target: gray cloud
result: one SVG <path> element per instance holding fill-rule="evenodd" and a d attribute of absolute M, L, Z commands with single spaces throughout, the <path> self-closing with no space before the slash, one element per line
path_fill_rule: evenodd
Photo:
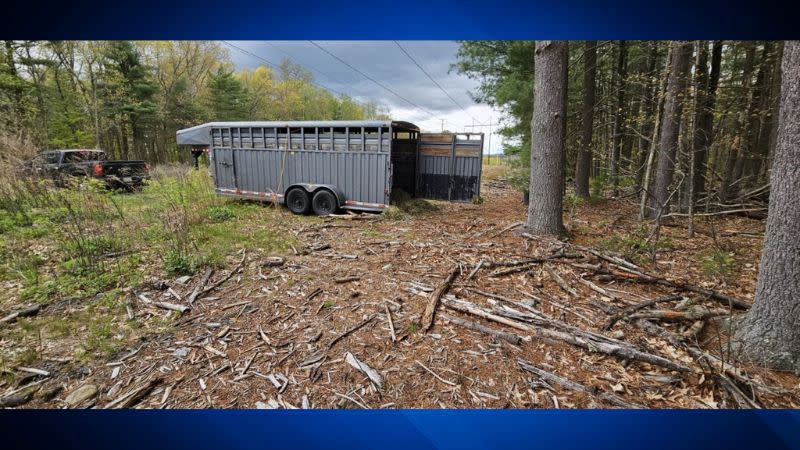
<path fill-rule="evenodd" d="M 317 41 L 318 44 L 348 63 L 412 102 L 435 114 L 446 114 L 459 109 L 392 41 Z M 385 104 L 392 109 L 399 108 L 408 109 L 413 107 L 346 66 L 307 41 L 234 42 L 232 43 L 276 64 L 287 57 L 311 70 L 317 82 L 335 91 L 342 92 L 363 101 L 372 100 Z M 406 50 L 460 105 L 466 108 L 474 104 L 467 92 L 476 88 L 476 82 L 464 76 L 449 72 L 450 64 L 454 63 L 458 44 L 451 41 L 399 41 Z M 236 68 L 253 68 L 264 62 L 234 49 L 229 49 Z"/>

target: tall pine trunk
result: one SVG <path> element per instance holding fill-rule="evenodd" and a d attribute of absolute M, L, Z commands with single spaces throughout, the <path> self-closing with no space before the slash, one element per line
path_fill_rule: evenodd
<path fill-rule="evenodd" d="M 695 123 L 693 149 L 695 157 L 695 165 L 693 173 L 693 195 L 695 199 L 705 192 L 709 150 L 713 139 L 713 131 L 714 111 L 716 104 L 716 93 L 720 76 L 722 48 L 722 41 L 714 41 L 711 58 L 711 71 L 703 83 L 698 74 L 698 83 L 703 89 L 702 93 L 698 93 L 698 100 L 702 95 L 702 102 L 698 101 L 698 108 L 695 112 Z M 706 62 L 697 68 L 698 73 L 707 74 Z"/>
<path fill-rule="evenodd" d="M 800 210 L 797 206 L 800 202 L 800 172 L 797 168 L 800 164 L 800 41 L 786 42 L 782 63 L 783 77 L 777 146 L 770 178 L 771 188 L 767 225 L 754 303 L 737 334 L 740 341 L 743 358 L 763 366 L 800 373 L 800 278 Z"/>
<path fill-rule="evenodd" d="M 592 159 L 592 141 L 593 135 L 596 81 L 597 49 L 596 41 L 586 41 L 584 55 L 584 85 L 580 144 L 576 167 L 575 181 L 576 185 L 576 196 L 587 199 L 590 195 L 589 184 L 589 176 Z"/>
<path fill-rule="evenodd" d="M 658 74 L 657 70 L 658 50 L 658 41 L 653 41 L 651 47 L 647 61 L 647 72 L 643 89 L 643 97 L 639 105 L 639 115 L 638 119 L 639 125 L 638 150 L 636 165 L 634 169 L 635 187 L 635 191 L 637 194 L 641 193 L 643 176 L 645 169 L 650 146 L 650 138 L 654 125 L 654 120 L 653 116 L 656 108 L 659 102 L 658 98 L 659 84 L 657 80 Z"/>
<path fill-rule="evenodd" d="M 627 46 L 625 41 L 619 41 L 618 47 L 617 64 L 615 75 L 615 85 L 614 87 L 616 96 L 613 129 L 613 137 L 610 162 L 610 179 L 612 186 L 612 196 L 619 196 L 619 170 L 621 149 L 623 140 L 623 129 L 626 116 L 625 105 L 625 90 L 627 74 Z"/>
<path fill-rule="evenodd" d="M 526 227 L 529 233 L 536 235 L 565 235 L 562 216 L 562 196 L 566 126 L 567 75 L 568 59 L 568 45 L 566 41 L 537 41 L 535 45 L 534 102 L 531 126 L 531 155 L 530 200 Z"/>
<path fill-rule="evenodd" d="M 655 217 L 669 212 L 669 203 L 671 199 L 670 186 L 673 180 L 683 107 L 683 103 L 687 82 L 687 73 L 689 69 L 692 45 L 688 42 L 681 42 L 677 41 L 672 43 L 672 58 L 658 148 L 658 160 L 655 183 L 650 198 L 649 207 L 646 212 L 646 217 Z"/>
<path fill-rule="evenodd" d="M 738 180 L 737 172 L 741 173 L 741 166 L 747 146 L 750 124 L 748 112 L 750 106 L 752 76 L 754 70 L 756 42 L 749 42 L 745 52 L 745 59 L 741 84 L 741 95 L 743 99 L 741 103 L 741 110 L 735 127 L 739 130 L 739 135 L 735 138 L 732 145 L 725 165 L 722 182 L 719 193 L 720 202 L 725 203 L 732 195 Z"/>

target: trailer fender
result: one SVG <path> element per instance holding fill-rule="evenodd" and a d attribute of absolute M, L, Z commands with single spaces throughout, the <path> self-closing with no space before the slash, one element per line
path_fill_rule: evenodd
<path fill-rule="evenodd" d="M 317 191 L 321 189 L 326 189 L 332 192 L 336 196 L 339 207 L 344 206 L 346 199 L 343 192 L 336 185 L 323 184 L 301 183 L 296 183 L 289 186 L 284 193 L 284 196 L 288 194 L 289 190 L 296 187 L 301 187 L 312 196 Z"/>

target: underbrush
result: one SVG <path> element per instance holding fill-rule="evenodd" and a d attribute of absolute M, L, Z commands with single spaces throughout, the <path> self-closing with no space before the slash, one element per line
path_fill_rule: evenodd
<path fill-rule="evenodd" d="M 7 327 L 0 341 L 9 333 L 23 333 L 9 338 L 23 341 L 12 360 L 29 359 L 35 355 L 40 334 L 69 337 L 78 341 L 75 347 L 76 357 L 89 358 L 112 354 L 131 335 L 138 333 L 140 328 L 161 329 L 169 324 L 150 317 L 147 325 L 127 320 L 124 298 L 148 277 L 157 278 L 196 273 L 206 267 L 224 267 L 227 258 L 243 248 L 271 255 L 285 253 L 294 243 L 294 238 L 287 235 L 283 222 L 289 218 L 285 211 L 254 203 L 228 200 L 215 195 L 211 179 L 205 171 L 196 171 L 184 166 L 174 166 L 162 171 L 139 192 L 134 194 L 110 191 L 101 184 L 84 180 L 74 180 L 65 188 L 56 188 L 48 181 L 16 176 L 0 177 L 0 280 L 12 287 L 0 300 L 0 314 L 5 314 L 21 305 L 37 303 L 47 305 L 67 303 L 74 306 L 55 323 L 50 313 L 25 320 L 28 331 L 18 327 Z"/>
<path fill-rule="evenodd" d="M 597 243 L 597 247 L 617 253 L 632 261 L 637 264 L 641 264 L 652 258 L 660 251 L 669 250 L 674 248 L 674 243 L 667 237 L 654 238 L 646 225 L 641 224 L 629 232 L 616 234 L 601 240 Z"/>

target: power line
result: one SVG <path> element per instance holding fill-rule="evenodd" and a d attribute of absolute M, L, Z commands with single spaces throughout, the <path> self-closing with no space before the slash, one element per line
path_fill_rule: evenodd
<path fill-rule="evenodd" d="M 288 74 L 296 79 L 299 79 L 320 88 L 342 97 L 350 97 L 352 101 L 361 105 L 362 106 L 369 106 L 368 104 L 357 100 L 342 92 L 338 91 L 316 82 L 302 78 L 296 75 L 290 73 Z M 276 64 L 260 56 L 240 47 L 225 41 L 220 41 L 230 47 L 238 50 L 243 53 L 260 60 L 272 67 L 276 69 L 280 69 L 279 65 Z"/>
<path fill-rule="evenodd" d="M 398 41 L 395 40 L 393 41 L 402 52 L 424 73 L 445 95 L 457 106 L 467 115 L 474 120 L 476 120 L 475 117 L 468 113 L 466 109 L 451 96 L 430 74 L 422 67 Z"/>
<path fill-rule="evenodd" d="M 318 73 L 326 77 L 331 80 L 335 81 L 341 84 L 347 84 L 340 80 L 314 67 L 309 64 L 305 63 L 296 62 L 296 64 Z M 288 59 L 293 61 L 297 61 L 296 57 L 293 57 L 289 52 L 285 51 L 275 44 L 268 41 L 262 41 L 266 44 L 274 48 L 288 57 Z"/>
<path fill-rule="evenodd" d="M 313 41 L 308 41 L 312 44 L 324 52 L 349 68 L 388 92 L 389 92 L 414 107 L 424 112 L 434 119 L 436 115 L 424 108 L 409 100 L 396 92 L 382 83 L 378 81 L 356 68 L 339 57 Z M 457 126 L 456 124 L 445 120 L 447 122 Z"/>

